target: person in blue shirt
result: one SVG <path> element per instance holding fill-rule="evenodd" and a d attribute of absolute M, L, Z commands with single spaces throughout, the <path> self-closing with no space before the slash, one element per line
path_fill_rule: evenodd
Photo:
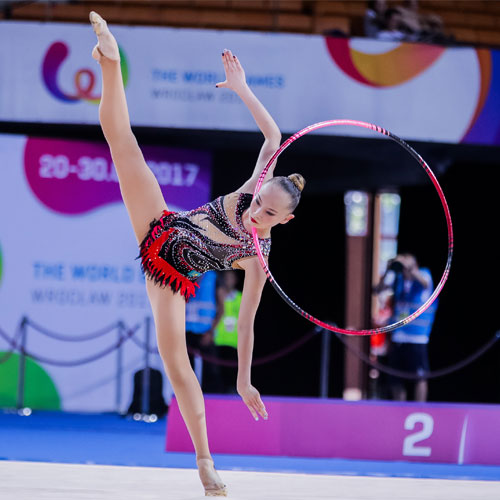
<path fill-rule="evenodd" d="M 191 363 L 194 365 L 194 352 L 199 352 L 201 356 L 205 355 L 210 358 L 217 358 L 217 352 L 214 343 L 214 330 L 216 323 L 217 310 L 216 295 L 216 271 L 207 271 L 201 278 L 196 281 L 199 287 L 195 296 L 190 299 L 186 304 L 186 339 L 190 354 Z M 209 361 L 202 364 L 202 370 L 200 383 L 204 392 L 214 393 L 218 393 L 222 392 L 221 376 L 217 365 Z"/>
<path fill-rule="evenodd" d="M 414 255 L 407 253 L 401 253 L 388 262 L 387 269 L 380 282 L 375 289 L 375 293 L 380 293 L 388 289 L 392 289 L 392 315 L 389 323 L 395 323 L 415 312 L 431 295 L 434 287 L 431 272 L 426 268 L 420 268 Z M 428 356 L 428 344 L 437 306 L 436 300 L 430 307 L 414 320 L 393 332 L 391 338 L 387 357 L 389 365 L 393 368 L 402 371 L 411 372 L 417 375 L 424 375 L 430 371 Z M 428 390 L 427 380 L 423 377 L 415 381 L 391 376 L 389 382 L 392 398 L 399 401 L 406 400 L 408 396 L 408 389 L 413 389 L 413 399 L 417 401 L 426 401 Z"/>

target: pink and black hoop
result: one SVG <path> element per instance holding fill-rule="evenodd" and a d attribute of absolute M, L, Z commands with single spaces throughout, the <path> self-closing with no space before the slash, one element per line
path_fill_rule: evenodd
<path fill-rule="evenodd" d="M 388 137 L 396 142 L 415 158 L 430 178 L 439 196 L 445 214 L 448 236 L 448 253 L 446 265 L 441 278 L 434 291 L 425 303 L 413 313 L 407 317 L 395 323 L 374 329 L 358 330 L 350 330 L 339 328 L 318 319 L 305 311 L 286 295 L 274 278 L 264 258 L 260 248 L 256 229 L 252 228 L 253 239 L 259 260 L 271 284 L 288 305 L 302 316 L 318 326 L 340 334 L 365 336 L 388 332 L 405 325 L 412 321 L 425 311 L 435 300 L 441 291 L 448 277 L 453 253 L 453 231 L 451 217 L 445 196 L 432 170 L 418 153 L 404 141 L 390 132 L 376 125 L 360 121 L 339 119 L 320 122 L 309 126 L 294 134 L 282 144 L 269 161 L 263 170 L 258 180 L 254 193 L 254 198 L 261 189 L 265 177 L 270 167 L 273 163 L 285 149 L 302 136 L 319 129 L 327 127 L 343 125 L 360 127 L 372 130 Z"/>

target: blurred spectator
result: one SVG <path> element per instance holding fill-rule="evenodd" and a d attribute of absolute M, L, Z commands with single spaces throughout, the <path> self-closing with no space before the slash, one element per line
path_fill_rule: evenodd
<path fill-rule="evenodd" d="M 209 359 L 203 361 L 201 384 L 204 391 L 210 393 L 236 393 L 236 381 L 237 371 L 236 367 L 228 366 L 222 361 L 237 361 L 237 325 L 242 293 L 237 289 L 238 277 L 236 271 L 225 271 L 217 274 L 213 271 L 204 274 L 198 282 L 200 286 L 195 297 L 186 304 L 186 321 L 187 343 L 191 349 L 199 352 L 202 358 L 205 356 Z M 194 365 L 192 352 L 190 356 Z M 221 359 L 222 363 L 216 361 Z"/>
<path fill-rule="evenodd" d="M 204 355 L 210 358 L 216 358 L 217 354 L 213 340 L 214 338 L 214 328 L 216 320 L 216 275 L 215 271 L 208 271 L 197 281 L 200 287 L 197 291 L 196 296 L 186 303 L 186 340 L 189 348 L 199 352 L 202 358 Z M 203 391 L 209 393 L 220 393 L 222 388 L 219 368 L 217 364 L 208 361 L 206 362 L 202 361 L 201 371 L 196 369 L 194 357 L 190 351 L 190 356 L 191 362 L 200 381 Z"/>
<path fill-rule="evenodd" d="M 220 283 L 217 289 L 217 306 L 221 313 L 215 327 L 215 336 L 214 341 L 217 346 L 229 346 L 237 349 L 237 323 L 242 294 L 236 287 L 237 281 L 237 276 L 235 271 L 229 271 L 221 274 L 221 278 Z"/>
<path fill-rule="evenodd" d="M 382 40 L 407 41 L 419 41 L 431 43 L 448 43 L 454 40 L 444 34 L 442 18 L 435 14 L 419 14 L 417 0 L 408 0 L 392 7 L 388 8 L 385 0 L 370 0 L 368 4 L 364 20 L 365 36 L 376 38 Z"/>
<path fill-rule="evenodd" d="M 388 267 L 380 282 L 375 288 L 375 293 L 384 294 L 389 288 L 392 292 L 392 314 L 388 323 L 395 323 L 415 312 L 430 296 L 433 291 L 433 281 L 430 271 L 426 268 L 419 268 L 416 258 L 410 254 L 406 253 L 398 255 L 388 263 Z M 390 366 L 395 369 L 413 373 L 417 375 L 430 372 L 427 346 L 432 328 L 437 305 L 435 301 L 429 308 L 413 321 L 397 329 L 391 334 L 387 359 Z M 389 382 L 392 398 L 400 401 L 407 400 L 409 389 L 412 393 L 412 399 L 419 401 L 426 401 L 428 389 L 427 379 L 411 380 L 390 376 Z"/>
<path fill-rule="evenodd" d="M 386 9 L 384 16 L 384 21 L 385 25 L 383 29 L 377 33 L 376 38 L 381 40 L 410 41 L 414 41 L 418 40 L 420 32 L 420 25 L 418 20 L 411 11 L 399 7 Z"/>
<path fill-rule="evenodd" d="M 217 288 L 217 313 L 214 342 L 217 348 L 218 355 L 221 359 L 228 360 L 236 360 L 237 344 L 238 339 L 237 326 L 238 316 L 241 302 L 242 294 L 237 287 L 238 278 L 236 271 L 228 271 L 220 274 L 220 282 Z M 229 393 L 236 392 L 236 368 L 222 366 L 221 370 L 224 392 Z"/>
<path fill-rule="evenodd" d="M 364 20 L 364 28 L 365 36 L 369 37 L 376 38 L 379 32 L 384 29 L 385 25 L 385 11 L 387 11 L 386 0 L 369 0 L 368 3 L 368 7 L 365 13 Z"/>
<path fill-rule="evenodd" d="M 455 41 L 454 37 L 444 33 L 444 29 L 443 22 L 440 16 L 433 14 L 426 15 L 422 15 L 420 19 L 421 21 L 421 29 L 419 41 L 430 43 L 445 44 L 454 43 Z"/>

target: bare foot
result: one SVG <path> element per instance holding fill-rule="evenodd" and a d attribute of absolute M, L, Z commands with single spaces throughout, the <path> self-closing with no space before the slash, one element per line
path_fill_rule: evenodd
<path fill-rule="evenodd" d="M 198 458 L 197 461 L 199 476 L 205 490 L 205 496 L 210 496 L 214 497 L 219 496 L 227 497 L 227 491 L 226 487 L 220 478 L 216 470 L 215 471 L 213 460 L 209 458 Z"/>
<path fill-rule="evenodd" d="M 99 62 L 103 56 L 111 60 L 116 61 L 120 61 L 120 56 L 117 42 L 107 26 L 106 22 L 100 15 L 93 11 L 90 11 L 89 18 L 94 31 L 96 34 L 98 39 L 98 43 L 94 48 L 91 56 Z"/>

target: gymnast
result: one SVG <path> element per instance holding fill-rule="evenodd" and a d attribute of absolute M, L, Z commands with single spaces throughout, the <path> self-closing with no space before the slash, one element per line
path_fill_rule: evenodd
<path fill-rule="evenodd" d="M 145 161 L 131 128 L 122 78 L 118 45 L 103 19 L 96 12 L 90 12 L 90 20 L 99 41 L 91 54 L 100 64 L 102 75 L 102 95 L 99 110 L 99 118 L 118 176 L 121 193 L 140 249 L 141 264 L 146 277 L 146 287 L 155 322 L 158 348 L 168 376 L 173 386 L 180 410 L 195 448 L 198 471 L 206 496 L 227 496 L 227 490 L 214 467 L 208 444 L 203 394 L 188 358 L 185 334 L 185 301 L 195 294 L 196 279 L 209 270 L 242 269 L 245 273 L 241 306 L 238 319 L 238 359 L 237 390 L 255 420 L 269 418 L 258 391 L 251 383 L 251 365 L 254 337 L 254 319 L 260 300 L 266 276 L 257 258 L 251 232 L 255 226 L 264 256 L 269 257 L 271 227 L 291 221 L 305 183 L 300 173 L 285 177 L 273 177 L 274 164 L 269 168 L 262 188 L 254 200 L 252 195 L 260 174 L 280 145 L 281 133 L 274 120 L 247 85 L 244 70 L 237 57 L 228 50 L 223 50 L 222 59 L 226 79 L 216 87 L 230 89 L 238 95 L 250 111 L 265 139 L 251 177 L 237 190 L 196 209 L 185 212 L 169 211 L 157 181 Z"/>

